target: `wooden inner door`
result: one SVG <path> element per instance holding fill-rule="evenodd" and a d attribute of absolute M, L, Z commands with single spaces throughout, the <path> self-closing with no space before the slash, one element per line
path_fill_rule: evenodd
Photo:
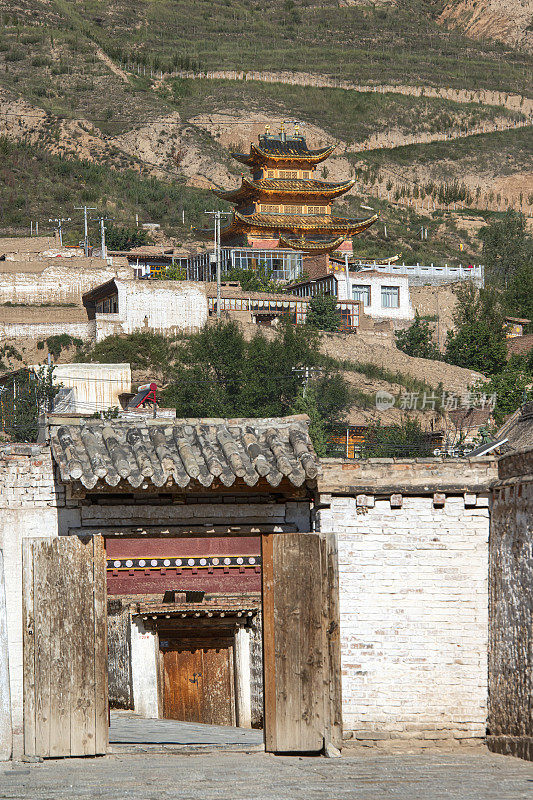
<path fill-rule="evenodd" d="M 165 718 L 197 723 L 225 725 L 235 725 L 233 658 L 232 639 L 183 641 L 177 640 L 164 640 L 160 637 L 163 666 L 163 714 Z"/>

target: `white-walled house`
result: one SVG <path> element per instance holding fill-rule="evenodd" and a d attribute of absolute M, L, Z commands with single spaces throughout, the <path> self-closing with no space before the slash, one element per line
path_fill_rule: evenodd
<path fill-rule="evenodd" d="M 335 274 L 337 285 L 337 296 L 340 300 L 345 299 L 356 300 L 362 303 L 362 309 L 364 313 L 376 319 L 409 320 L 415 316 L 410 297 L 408 277 L 385 274 L 375 271 L 365 271 L 363 272 L 350 272 L 347 279 L 345 274 L 339 273 Z"/>
<path fill-rule="evenodd" d="M 208 317 L 208 303 L 205 290 L 196 283 L 185 281 L 156 281 L 122 280 L 114 279 L 83 295 L 83 302 L 87 310 L 89 319 L 95 321 L 95 341 L 100 341 L 110 335 L 117 334 L 128 334 L 138 331 L 150 331 L 167 335 L 183 332 L 192 332 L 202 328 Z"/>
<path fill-rule="evenodd" d="M 291 293 L 303 297 L 310 297 L 320 294 L 331 294 L 337 297 L 339 301 L 360 301 L 362 312 L 376 320 L 396 320 L 400 321 L 414 319 L 415 313 L 411 303 L 408 277 L 395 275 L 384 274 L 376 271 L 351 272 L 347 273 L 343 270 L 338 270 L 322 277 L 291 287 Z"/>

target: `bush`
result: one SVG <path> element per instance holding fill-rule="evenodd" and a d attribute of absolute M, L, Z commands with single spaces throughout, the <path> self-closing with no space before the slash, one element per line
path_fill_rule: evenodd
<path fill-rule="evenodd" d="M 512 413 L 524 403 L 533 400 L 532 377 L 530 373 L 518 367 L 508 365 L 502 372 L 492 375 L 489 382 L 480 383 L 473 388 L 474 392 L 490 395 L 496 394 L 496 402 L 494 410 L 494 419 L 499 426 L 508 415 Z"/>
<path fill-rule="evenodd" d="M 339 330 L 341 319 L 340 313 L 337 307 L 337 298 L 331 295 L 317 295 L 311 299 L 306 319 L 306 324 L 310 327 L 320 330 L 332 332 Z"/>
<path fill-rule="evenodd" d="M 151 243 L 147 231 L 142 229 L 122 227 L 109 223 L 106 229 L 106 247 L 110 250 L 114 250 L 125 251 L 130 250 L 135 247 L 141 246 Z"/>
<path fill-rule="evenodd" d="M 378 422 L 368 427 L 362 450 L 362 458 L 388 458 L 401 457 L 406 458 L 431 456 L 433 452 L 431 437 L 427 432 L 423 431 L 417 420 L 407 418 L 400 424 L 385 426 Z"/>
<path fill-rule="evenodd" d="M 399 349 L 411 356 L 435 360 L 442 360 L 441 354 L 433 339 L 433 335 L 429 325 L 428 321 L 422 319 L 416 311 L 414 323 L 408 329 L 395 332 L 396 345 Z"/>
<path fill-rule="evenodd" d="M 74 346 L 78 351 L 83 345 L 83 341 L 79 338 L 70 336 L 69 334 L 59 334 L 57 335 L 53 335 L 43 340 L 38 341 L 37 346 L 39 350 L 44 349 L 44 345 L 46 344 L 49 353 L 56 359 L 60 357 L 62 350 L 67 350 Z"/>

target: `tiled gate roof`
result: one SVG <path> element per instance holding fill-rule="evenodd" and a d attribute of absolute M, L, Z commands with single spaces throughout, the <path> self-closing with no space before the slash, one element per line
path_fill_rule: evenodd
<path fill-rule="evenodd" d="M 207 487 L 218 481 L 230 487 L 238 480 L 251 487 L 263 478 L 273 487 L 278 486 L 284 477 L 297 487 L 317 479 L 318 463 L 308 432 L 308 418 L 303 415 L 285 418 L 224 420 L 220 419 L 155 420 L 113 420 L 77 419 L 51 425 L 50 432 L 52 454 L 59 467 L 61 479 L 66 482 L 79 481 L 88 489 L 94 488 L 99 480 L 116 487 L 122 479 L 136 489 L 147 481 L 159 487 L 173 483 L 182 488 L 186 487 L 193 481 Z"/>

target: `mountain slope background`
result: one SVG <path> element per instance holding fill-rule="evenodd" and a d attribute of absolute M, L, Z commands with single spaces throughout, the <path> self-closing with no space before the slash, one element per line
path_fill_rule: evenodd
<path fill-rule="evenodd" d="M 443 260 L 448 256 L 477 257 L 476 230 L 488 216 L 512 205 L 526 211 L 533 205 L 533 172 L 530 155 L 530 126 L 533 109 L 530 59 L 519 1 L 501 36 L 496 22 L 474 40 L 462 4 L 433 0 L 391 0 L 387 2 L 298 2 L 278 0 L 266 4 L 251 0 L 199 0 L 193 4 L 171 0 L 0 0 L 0 131 L 9 143 L 18 142 L 14 164 L 5 163 L 0 199 L 4 230 L 13 234 L 33 220 L 70 207 L 69 199 L 84 195 L 123 222 L 130 222 L 133 210 L 161 224 L 178 242 L 192 241 L 191 226 L 201 223 L 203 207 L 222 205 L 204 191 L 211 187 L 236 185 L 241 171 L 228 152 L 246 146 L 269 124 L 274 130 L 282 120 L 298 119 L 312 147 L 335 142 L 337 149 L 325 168 L 329 180 L 354 175 L 358 184 L 338 209 L 352 213 L 369 201 L 382 212 L 383 226 L 376 226 L 360 247 L 361 256 L 386 255 L 399 248 L 406 258 Z M 109 167 L 137 188 L 126 195 L 119 176 L 74 189 L 65 159 Z M 475 223 L 459 225 L 452 204 L 470 208 Z M 52 197 L 34 193 L 36 183 L 50 180 L 56 186 Z M 242 70 L 261 71 L 261 80 L 239 80 Z M 417 243 L 421 226 L 431 229 L 430 239 Z M 439 205 L 443 182 L 455 188 Z M 344 88 L 363 85 L 374 92 Z M 497 0 L 487 0 L 487 15 Z M 289 85 L 286 80 L 316 85 Z M 19 167 L 31 161 L 33 171 Z M 19 200 L 13 205 L 13 183 Z"/>

